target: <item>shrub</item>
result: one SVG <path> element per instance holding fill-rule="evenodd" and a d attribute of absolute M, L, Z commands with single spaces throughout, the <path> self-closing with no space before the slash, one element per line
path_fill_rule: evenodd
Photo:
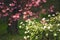
<path fill-rule="evenodd" d="M 24 22 L 20 22 L 20 24 L 19 28 L 23 30 L 25 29 L 24 34 L 23 32 L 24 36 L 24 39 L 29 40 L 60 40 L 60 14 L 59 13 L 55 13 L 58 15 L 56 17 L 53 13 L 53 15 L 48 14 L 48 18 L 42 18 L 41 20 L 33 19 L 31 20 L 29 19 L 25 21 L 27 23 L 25 24 Z M 52 16 L 54 17 L 51 17 Z"/>

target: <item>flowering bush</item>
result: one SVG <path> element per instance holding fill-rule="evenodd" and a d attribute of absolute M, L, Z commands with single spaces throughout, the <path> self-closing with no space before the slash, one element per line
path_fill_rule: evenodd
<path fill-rule="evenodd" d="M 5 0 L 0 0 L 0 20 L 2 20 L 2 22 L 6 22 L 8 26 L 8 31 L 9 29 L 10 33 L 14 33 L 13 34 L 18 32 L 18 27 L 17 29 L 18 24 L 17 24 L 19 19 L 20 19 L 23 20 L 21 19 L 25 20 L 33 18 L 39 18 L 41 13 L 44 14 L 49 13 L 53 14 L 51 13 L 55 13 L 55 12 L 60 10 L 60 5 L 59 7 L 60 1 L 59 3 L 60 0 L 7 0 L 9 1 Z M 14 29 L 15 32 L 13 32 Z M 57 6 L 56 7 L 56 5 L 57 5 Z M 56 10 L 55 11 L 55 9 L 56 9 Z M 41 14 L 41 16 L 42 16 L 42 15 Z M 16 25 L 15 26 L 15 24 L 16 24 Z"/>
<path fill-rule="evenodd" d="M 60 40 L 60 14 L 59 13 L 55 13 L 58 15 L 56 17 L 55 14 L 51 15 L 49 13 L 47 17 L 49 18 L 44 18 L 44 17 L 40 20 L 35 19 L 29 20 L 31 19 L 26 20 L 24 24 L 24 22 L 20 22 L 19 27 L 20 29 L 24 30 L 25 28 L 24 35 L 24 39 L 27 40 Z"/>

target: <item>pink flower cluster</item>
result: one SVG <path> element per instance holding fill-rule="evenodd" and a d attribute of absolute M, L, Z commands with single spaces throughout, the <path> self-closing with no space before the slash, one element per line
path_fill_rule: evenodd
<path fill-rule="evenodd" d="M 50 12 L 54 12 L 54 5 L 51 5 L 48 11 Z"/>
<path fill-rule="evenodd" d="M 43 2 L 43 3 L 46 3 L 46 0 L 20 0 L 20 1 L 19 0 L 8 0 L 7 2 L 6 0 L 0 0 L 0 18 L 4 16 L 5 17 L 5 16 L 9 16 L 10 15 L 10 18 L 12 16 L 12 18 L 18 20 L 20 17 L 21 14 L 23 14 L 23 17 L 25 19 L 25 16 L 29 15 L 29 16 L 33 16 L 34 12 L 31 11 L 31 9 L 32 7 L 37 7 L 40 6 L 40 4 Z M 19 13 L 19 14 L 16 14 Z M 17 11 L 15 12 L 15 11 Z M 11 15 L 10 14 L 11 14 Z M 13 16 L 12 15 L 13 15 Z M 27 19 L 27 18 L 26 19 Z"/>

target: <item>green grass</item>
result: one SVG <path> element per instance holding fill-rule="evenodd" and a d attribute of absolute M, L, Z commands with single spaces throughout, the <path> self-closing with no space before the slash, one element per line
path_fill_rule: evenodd
<path fill-rule="evenodd" d="M 1 35 L 0 40 L 23 40 L 23 38 L 19 35 L 18 34 L 16 35 L 6 34 L 2 36 Z"/>
<path fill-rule="evenodd" d="M 7 29 L 7 24 L 5 23 L 1 23 L 0 21 L 0 35 L 5 33 Z"/>
<path fill-rule="evenodd" d="M 7 32 L 7 23 L 3 23 L 5 22 L 0 21 L 0 40 L 25 40 L 23 38 L 24 34 L 23 36 L 24 31 L 23 33 L 22 29 L 18 29 L 20 30 L 19 33 L 20 34 L 11 34 Z"/>

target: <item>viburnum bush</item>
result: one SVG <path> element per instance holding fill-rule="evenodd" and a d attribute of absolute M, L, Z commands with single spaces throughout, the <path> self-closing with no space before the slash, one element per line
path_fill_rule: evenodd
<path fill-rule="evenodd" d="M 20 22 L 19 27 L 20 29 L 25 30 L 23 34 L 25 36 L 23 38 L 26 40 L 60 40 L 60 13 L 57 12 L 56 14 L 58 15 L 56 17 L 54 13 L 53 15 L 48 14 L 47 17 L 49 18 L 43 17 L 42 16 L 41 20 L 38 20 L 34 18 L 31 20 L 29 19 L 24 22 L 22 22 L 24 21 Z"/>

